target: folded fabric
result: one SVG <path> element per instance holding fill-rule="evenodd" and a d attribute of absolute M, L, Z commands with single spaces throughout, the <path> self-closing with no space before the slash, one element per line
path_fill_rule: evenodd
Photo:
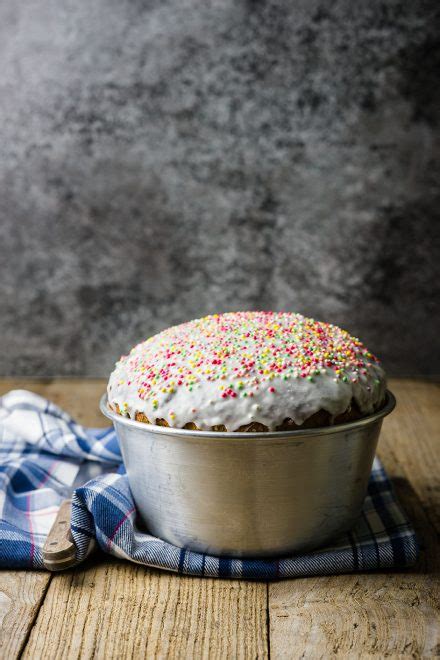
<path fill-rule="evenodd" d="M 72 499 L 71 529 L 77 550 L 77 563 L 82 562 L 96 542 L 104 552 L 144 565 L 198 576 L 273 579 L 412 566 L 416 562 L 418 551 L 414 530 L 396 499 L 386 474 L 378 459 L 375 460 L 362 513 L 353 530 L 328 547 L 312 552 L 279 558 L 263 559 L 244 559 L 210 556 L 179 548 L 150 535 L 138 526 L 135 506 L 123 466 L 117 439 L 113 429 L 87 429 L 75 423 L 71 417 L 54 404 L 31 392 L 15 390 L 0 398 L 0 567 L 43 569 L 42 550 L 45 539 L 54 521 L 59 506 L 73 482 L 81 464 L 85 461 L 100 462 L 104 471 L 119 465 L 118 473 L 105 473 L 76 490 Z"/>

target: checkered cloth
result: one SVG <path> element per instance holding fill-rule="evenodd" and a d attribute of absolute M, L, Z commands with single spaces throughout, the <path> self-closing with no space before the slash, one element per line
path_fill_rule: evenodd
<path fill-rule="evenodd" d="M 239 559 L 209 556 L 176 547 L 144 532 L 136 525 L 136 511 L 122 463 L 118 443 L 113 429 L 86 429 L 75 423 L 71 417 L 54 404 L 31 392 L 17 390 L 7 393 L 0 401 L 0 567 L 43 569 L 42 548 L 61 502 L 66 496 L 68 487 L 72 485 L 81 463 L 85 461 L 100 462 L 104 471 L 119 465 L 119 473 L 105 473 L 77 489 L 73 494 L 71 526 L 79 563 L 88 555 L 96 540 L 101 549 L 110 554 L 144 565 L 200 576 L 271 579 L 411 566 L 417 559 L 418 550 L 414 532 L 404 512 L 394 497 L 390 483 L 379 461 L 375 460 L 362 515 L 353 530 L 331 546 L 309 553 L 274 559 Z"/>

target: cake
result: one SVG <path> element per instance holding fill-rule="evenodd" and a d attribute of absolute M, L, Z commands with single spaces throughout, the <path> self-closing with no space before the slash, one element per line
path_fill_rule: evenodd
<path fill-rule="evenodd" d="M 108 384 L 108 406 L 118 414 L 141 422 L 177 428 L 220 431 L 267 431 L 319 427 L 350 421 L 370 414 L 381 408 L 385 400 L 386 378 L 379 361 L 359 340 L 337 326 L 288 312 L 234 312 L 208 316 L 168 328 L 139 344 L 117 362 Z"/>

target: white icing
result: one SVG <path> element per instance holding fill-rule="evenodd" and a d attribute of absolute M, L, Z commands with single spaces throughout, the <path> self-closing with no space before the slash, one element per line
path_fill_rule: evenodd
<path fill-rule="evenodd" d="M 217 380 L 209 381 L 201 374 L 190 392 L 185 386 L 175 388 L 172 393 L 159 391 L 155 394 L 155 405 L 152 398 L 139 397 L 138 375 L 139 365 L 144 358 L 146 347 L 151 351 L 155 341 L 160 342 L 161 333 L 133 349 L 130 355 L 120 360 L 110 377 L 108 388 L 108 401 L 113 406 L 118 405 L 122 413 L 134 419 L 137 412 L 143 413 L 153 424 L 156 419 L 165 419 L 171 427 L 182 428 L 186 423 L 194 422 L 200 430 L 208 430 L 217 425 L 225 425 L 228 430 L 235 430 L 241 426 L 255 421 L 266 425 L 272 431 L 288 417 L 300 425 L 317 411 L 326 410 L 333 418 L 347 411 L 353 398 L 363 415 L 371 413 L 384 401 L 386 385 L 385 373 L 378 363 L 373 361 L 363 366 L 363 374 L 354 366 L 345 368 L 346 381 L 336 377 L 333 369 L 325 368 L 311 381 L 300 376 L 290 376 L 287 380 L 276 374 L 272 380 L 254 384 L 253 395 L 222 398 L 219 388 L 222 381 Z M 235 380 L 229 374 L 227 382 Z M 179 327 L 188 328 L 188 323 Z"/>
<path fill-rule="evenodd" d="M 266 388 L 262 388 L 251 398 L 222 399 L 218 397 L 218 384 L 214 382 L 206 382 L 194 387 L 190 397 L 185 390 L 178 390 L 172 395 L 168 394 L 158 395 L 159 405 L 155 410 L 150 402 L 139 398 L 136 388 L 118 383 L 120 372 L 111 374 L 108 392 L 110 404 L 117 404 L 133 419 L 137 411 L 143 413 L 152 423 L 158 418 L 167 420 L 171 427 L 182 428 L 187 422 L 194 422 L 200 430 L 208 430 L 213 426 L 224 424 L 228 430 L 234 430 L 243 425 L 255 421 L 266 425 L 270 430 L 274 430 L 285 418 L 291 418 L 297 424 L 301 424 L 319 410 L 325 410 L 335 417 L 343 413 L 348 409 L 353 397 L 362 413 L 371 414 L 384 398 L 386 387 L 384 373 L 379 365 L 370 366 L 368 375 L 364 376 L 356 383 L 339 381 L 335 381 L 333 372 L 322 374 L 312 382 L 302 378 L 293 378 L 286 381 L 276 378 L 272 382 L 278 394 L 275 398 Z M 171 421 L 169 417 L 170 408 L 176 417 Z M 379 384 L 373 383 L 377 379 L 381 380 Z"/>

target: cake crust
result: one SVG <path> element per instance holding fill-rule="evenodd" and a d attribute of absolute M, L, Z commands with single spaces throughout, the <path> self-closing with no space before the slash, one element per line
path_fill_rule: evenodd
<path fill-rule="evenodd" d="M 343 413 L 333 419 L 327 411 L 322 410 L 317 412 L 307 419 L 301 424 L 297 424 L 290 418 L 286 418 L 283 423 L 276 427 L 275 431 L 288 431 L 300 429 L 319 428 L 355 421 L 363 416 L 354 403 L 345 413 Z M 257 421 L 244 425 L 236 429 L 231 430 L 235 432 L 268 432 L 270 429 L 265 425 Z M 166 420 L 157 418 L 152 422 L 146 417 L 144 413 L 136 412 L 134 419 L 139 422 L 161 426 L 170 427 Z M 225 425 L 220 424 L 212 427 L 209 430 L 217 432 L 229 432 Z M 182 428 L 190 430 L 200 430 L 194 422 L 189 422 Z M 114 411 L 123 416 L 117 403 L 114 408 L 110 406 Z"/>

